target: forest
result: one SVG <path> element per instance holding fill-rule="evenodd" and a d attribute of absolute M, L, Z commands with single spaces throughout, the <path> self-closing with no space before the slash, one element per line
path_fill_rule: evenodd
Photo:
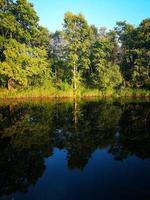
<path fill-rule="evenodd" d="M 39 24 L 39 19 L 33 5 L 26 0 L 0 0 L 0 97 L 19 96 L 88 96 L 111 95 L 115 94 L 122 95 L 137 95 L 150 96 L 150 18 L 143 19 L 138 26 L 132 25 L 125 21 L 117 21 L 115 26 L 111 31 L 104 27 L 97 27 L 94 25 L 90 25 L 82 14 L 75 14 L 71 12 L 64 13 L 63 29 L 55 32 L 52 32 Z"/>

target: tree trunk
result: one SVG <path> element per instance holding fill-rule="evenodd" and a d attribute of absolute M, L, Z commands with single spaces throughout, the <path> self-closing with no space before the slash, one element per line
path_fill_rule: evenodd
<path fill-rule="evenodd" d="M 13 79 L 11 78 L 9 79 L 8 80 L 7 85 L 7 89 L 10 90 L 13 88 Z"/>

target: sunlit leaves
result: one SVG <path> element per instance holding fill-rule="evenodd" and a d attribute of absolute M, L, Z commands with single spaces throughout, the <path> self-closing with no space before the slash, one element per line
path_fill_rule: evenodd
<path fill-rule="evenodd" d="M 19 43 L 14 40 L 10 40 L 6 47 L 5 51 L 4 52 L 5 57 L 5 61 L 1 62 L 0 74 L 5 76 L 7 80 L 12 79 L 15 83 L 25 87 L 36 83 L 42 80 L 42 76 L 44 79 L 46 75 L 47 77 L 48 69 L 48 65 L 46 51 L 42 49 L 34 47 L 35 48 L 28 47 L 24 44 Z"/>

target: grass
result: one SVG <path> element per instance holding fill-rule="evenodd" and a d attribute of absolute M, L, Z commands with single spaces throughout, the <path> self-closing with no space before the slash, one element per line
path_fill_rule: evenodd
<path fill-rule="evenodd" d="M 119 92 L 118 95 L 122 97 L 150 97 L 150 90 L 140 89 L 132 89 L 128 88 L 126 89 L 125 89 Z"/>
<path fill-rule="evenodd" d="M 0 97 L 1 99 L 26 98 L 73 98 L 74 96 L 73 91 L 71 88 L 63 89 L 56 89 L 55 87 L 45 88 L 41 88 L 43 87 L 39 88 L 36 88 L 24 90 L 12 90 L 10 91 L 6 89 L 0 89 Z M 97 89 L 91 89 L 81 88 L 83 89 L 78 90 L 76 94 L 76 97 L 150 97 L 150 90 L 138 89 L 131 89 L 117 90 L 112 91 L 114 90 L 101 91 Z"/>

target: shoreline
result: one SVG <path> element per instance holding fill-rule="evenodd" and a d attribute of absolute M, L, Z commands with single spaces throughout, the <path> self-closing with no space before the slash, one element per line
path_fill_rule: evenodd
<path fill-rule="evenodd" d="M 109 98 L 146 98 L 150 99 L 150 90 L 140 90 L 142 89 L 134 90 L 129 89 L 131 90 L 126 89 L 122 91 L 103 91 L 93 90 L 89 90 L 82 92 L 78 92 L 77 95 L 73 95 L 73 92 L 71 91 L 58 91 L 52 92 L 48 90 L 40 89 L 41 90 L 32 89 L 34 90 L 18 91 L 10 91 L 6 90 L 3 92 L 4 91 L 0 91 L 0 100 L 17 100 L 36 99 L 78 99 L 82 98 L 86 99 L 91 98 L 98 98 L 102 99 Z"/>

